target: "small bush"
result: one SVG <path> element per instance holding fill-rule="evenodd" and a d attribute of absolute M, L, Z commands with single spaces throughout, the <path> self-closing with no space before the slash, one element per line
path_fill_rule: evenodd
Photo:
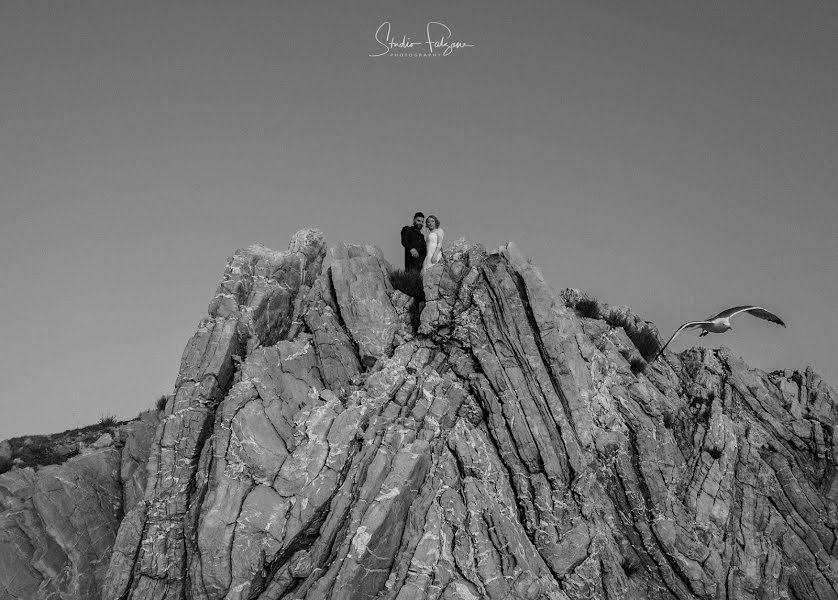
<path fill-rule="evenodd" d="M 11 469 L 13 464 L 11 460 L 4 458 L 0 458 L 0 474 L 4 473 Z"/>
<path fill-rule="evenodd" d="M 104 415 L 100 417 L 98 424 L 101 427 L 112 427 L 118 424 L 117 419 L 115 415 Z"/>
<path fill-rule="evenodd" d="M 629 347 L 619 349 L 619 352 L 628 363 L 632 372 L 636 375 L 645 371 L 648 365 L 646 361 L 633 349 Z"/>
<path fill-rule="evenodd" d="M 575 308 L 578 314 L 583 317 L 594 318 L 600 318 L 601 314 L 601 306 L 597 300 L 589 298 L 580 298 L 577 302 Z"/>
<path fill-rule="evenodd" d="M 615 328 L 622 327 L 645 361 L 651 360 L 657 353 L 661 346 L 660 342 L 654 330 L 647 325 L 637 327 L 636 322 L 630 319 L 626 313 L 616 310 L 611 310 L 605 317 L 606 322 L 611 326 Z"/>
<path fill-rule="evenodd" d="M 645 371 L 648 365 L 648 363 L 641 357 L 635 354 L 629 361 L 631 371 L 636 375 Z"/>
<path fill-rule="evenodd" d="M 615 310 L 611 310 L 605 317 L 606 322 L 611 326 L 615 328 L 620 327 L 628 331 L 629 327 L 629 322 L 625 313 Z"/>
<path fill-rule="evenodd" d="M 412 270 L 395 269 L 389 273 L 390 282 L 393 287 L 407 295 L 412 297 L 418 301 L 424 301 L 425 299 L 422 276 L 421 272 Z"/>
<path fill-rule="evenodd" d="M 651 359 L 657 354 L 661 347 L 661 345 L 654 331 L 648 327 L 643 327 L 628 334 L 630 338 L 646 362 Z"/>
<path fill-rule="evenodd" d="M 166 395 L 161 395 L 156 402 L 156 408 L 158 412 L 161 412 L 165 410 L 167 403 L 168 399 Z"/>
<path fill-rule="evenodd" d="M 60 463 L 65 459 L 57 453 L 54 447 L 56 443 L 49 436 L 41 435 L 36 435 L 23 438 L 12 438 L 11 441 L 13 458 L 11 463 L 6 466 L 5 470 L 10 469 L 19 460 L 19 466 L 24 467 L 34 467 Z"/>
<path fill-rule="evenodd" d="M 55 451 L 52 444 L 48 439 L 43 442 L 35 445 L 27 450 L 21 457 L 27 466 L 40 466 L 54 464 L 59 464 L 63 462 L 64 458 Z"/>

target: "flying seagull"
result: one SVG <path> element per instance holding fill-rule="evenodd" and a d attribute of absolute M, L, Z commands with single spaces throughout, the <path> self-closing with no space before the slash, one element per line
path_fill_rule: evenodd
<path fill-rule="evenodd" d="M 732 317 L 740 313 L 745 312 L 757 317 L 780 325 L 786 327 L 785 323 L 776 315 L 758 306 L 737 306 L 725 310 L 713 317 L 709 319 L 701 321 L 692 321 L 682 324 L 664 345 L 650 362 L 651 365 L 663 352 L 676 336 L 683 330 L 689 328 L 699 328 L 703 330 L 699 337 L 703 337 L 710 333 L 724 333 L 732 328 L 730 321 Z"/>

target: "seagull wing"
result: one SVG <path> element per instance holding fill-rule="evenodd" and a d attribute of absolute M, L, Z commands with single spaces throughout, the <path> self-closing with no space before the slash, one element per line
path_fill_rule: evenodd
<path fill-rule="evenodd" d="M 709 320 L 707 321 L 694 321 L 685 323 L 678 328 L 669 339 L 658 352 L 655 356 L 649 363 L 650 364 L 654 363 L 657 358 L 661 355 L 671 342 L 680 332 L 686 328 L 690 327 L 697 326 L 704 324 L 710 324 L 713 322 Z"/>
<path fill-rule="evenodd" d="M 723 311 L 714 317 L 714 319 L 722 317 L 723 318 L 730 318 L 742 312 L 746 312 L 761 319 L 778 324 L 785 327 L 785 323 L 776 315 L 768 311 L 761 307 L 749 305 L 750 306 L 743 306 L 733 307 Z"/>

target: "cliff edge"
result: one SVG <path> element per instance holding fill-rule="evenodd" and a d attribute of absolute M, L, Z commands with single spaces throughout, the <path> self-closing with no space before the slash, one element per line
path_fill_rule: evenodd
<path fill-rule="evenodd" d="M 445 261 L 424 274 L 424 305 L 392 287 L 386 262 L 377 247 L 340 244 L 329 251 L 318 230 L 298 231 L 285 253 L 255 245 L 234 253 L 206 316 L 184 351 L 177 382 L 150 445 L 144 498 L 129 506 L 94 581 L 107 600 L 256 599 L 410 600 L 539 599 L 716 599 L 783 598 L 838 599 L 836 440 L 836 392 L 810 370 L 770 374 L 751 368 L 727 349 L 667 352 L 652 366 L 632 365 L 639 328 L 655 329 L 625 308 L 618 326 L 574 311 L 574 295 L 557 295 L 512 243 L 493 251 L 461 240 L 448 247 Z M 73 587 L 41 584 L 35 598 L 90 598 Z M 0 533 L 11 518 L 6 491 L 16 470 L 0 476 Z M 10 562 L 0 558 L 0 598 L 24 598 L 11 585 Z M 15 551 L 24 563 L 40 565 L 40 549 Z M 94 567 L 74 561 L 67 573 Z"/>

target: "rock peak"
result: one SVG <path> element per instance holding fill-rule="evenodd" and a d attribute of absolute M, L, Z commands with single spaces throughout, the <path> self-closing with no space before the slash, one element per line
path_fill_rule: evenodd
<path fill-rule="evenodd" d="M 651 367 L 638 358 L 657 335 L 655 327 L 625 306 L 585 313 L 579 292 L 555 293 L 513 242 L 491 251 L 462 239 L 448 245 L 445 261 L 423 273 L 420 294 L 408 295 L 394 285 L 393 268 L 374 246 L 338 244 L 327 253 L 322 233 L 304 229 L 282 253 L 257 245 L 234 253 L 207 314 L 186 347 L 174 391 L 150 445 L 144 499 L 125 509 L 106 569 L 91 576 L 105 599 L 413 599 L 752 598 L 838 598 L 835 458 L 836 392 L 812 371 L 768 374 L 751 368 L 727 349 L 668 352 Z M 74 588 L 47 573 L 41 576 L 62 598 L 80 597 Z M 25 597 L 17 587 L 5 597 Z"/>

